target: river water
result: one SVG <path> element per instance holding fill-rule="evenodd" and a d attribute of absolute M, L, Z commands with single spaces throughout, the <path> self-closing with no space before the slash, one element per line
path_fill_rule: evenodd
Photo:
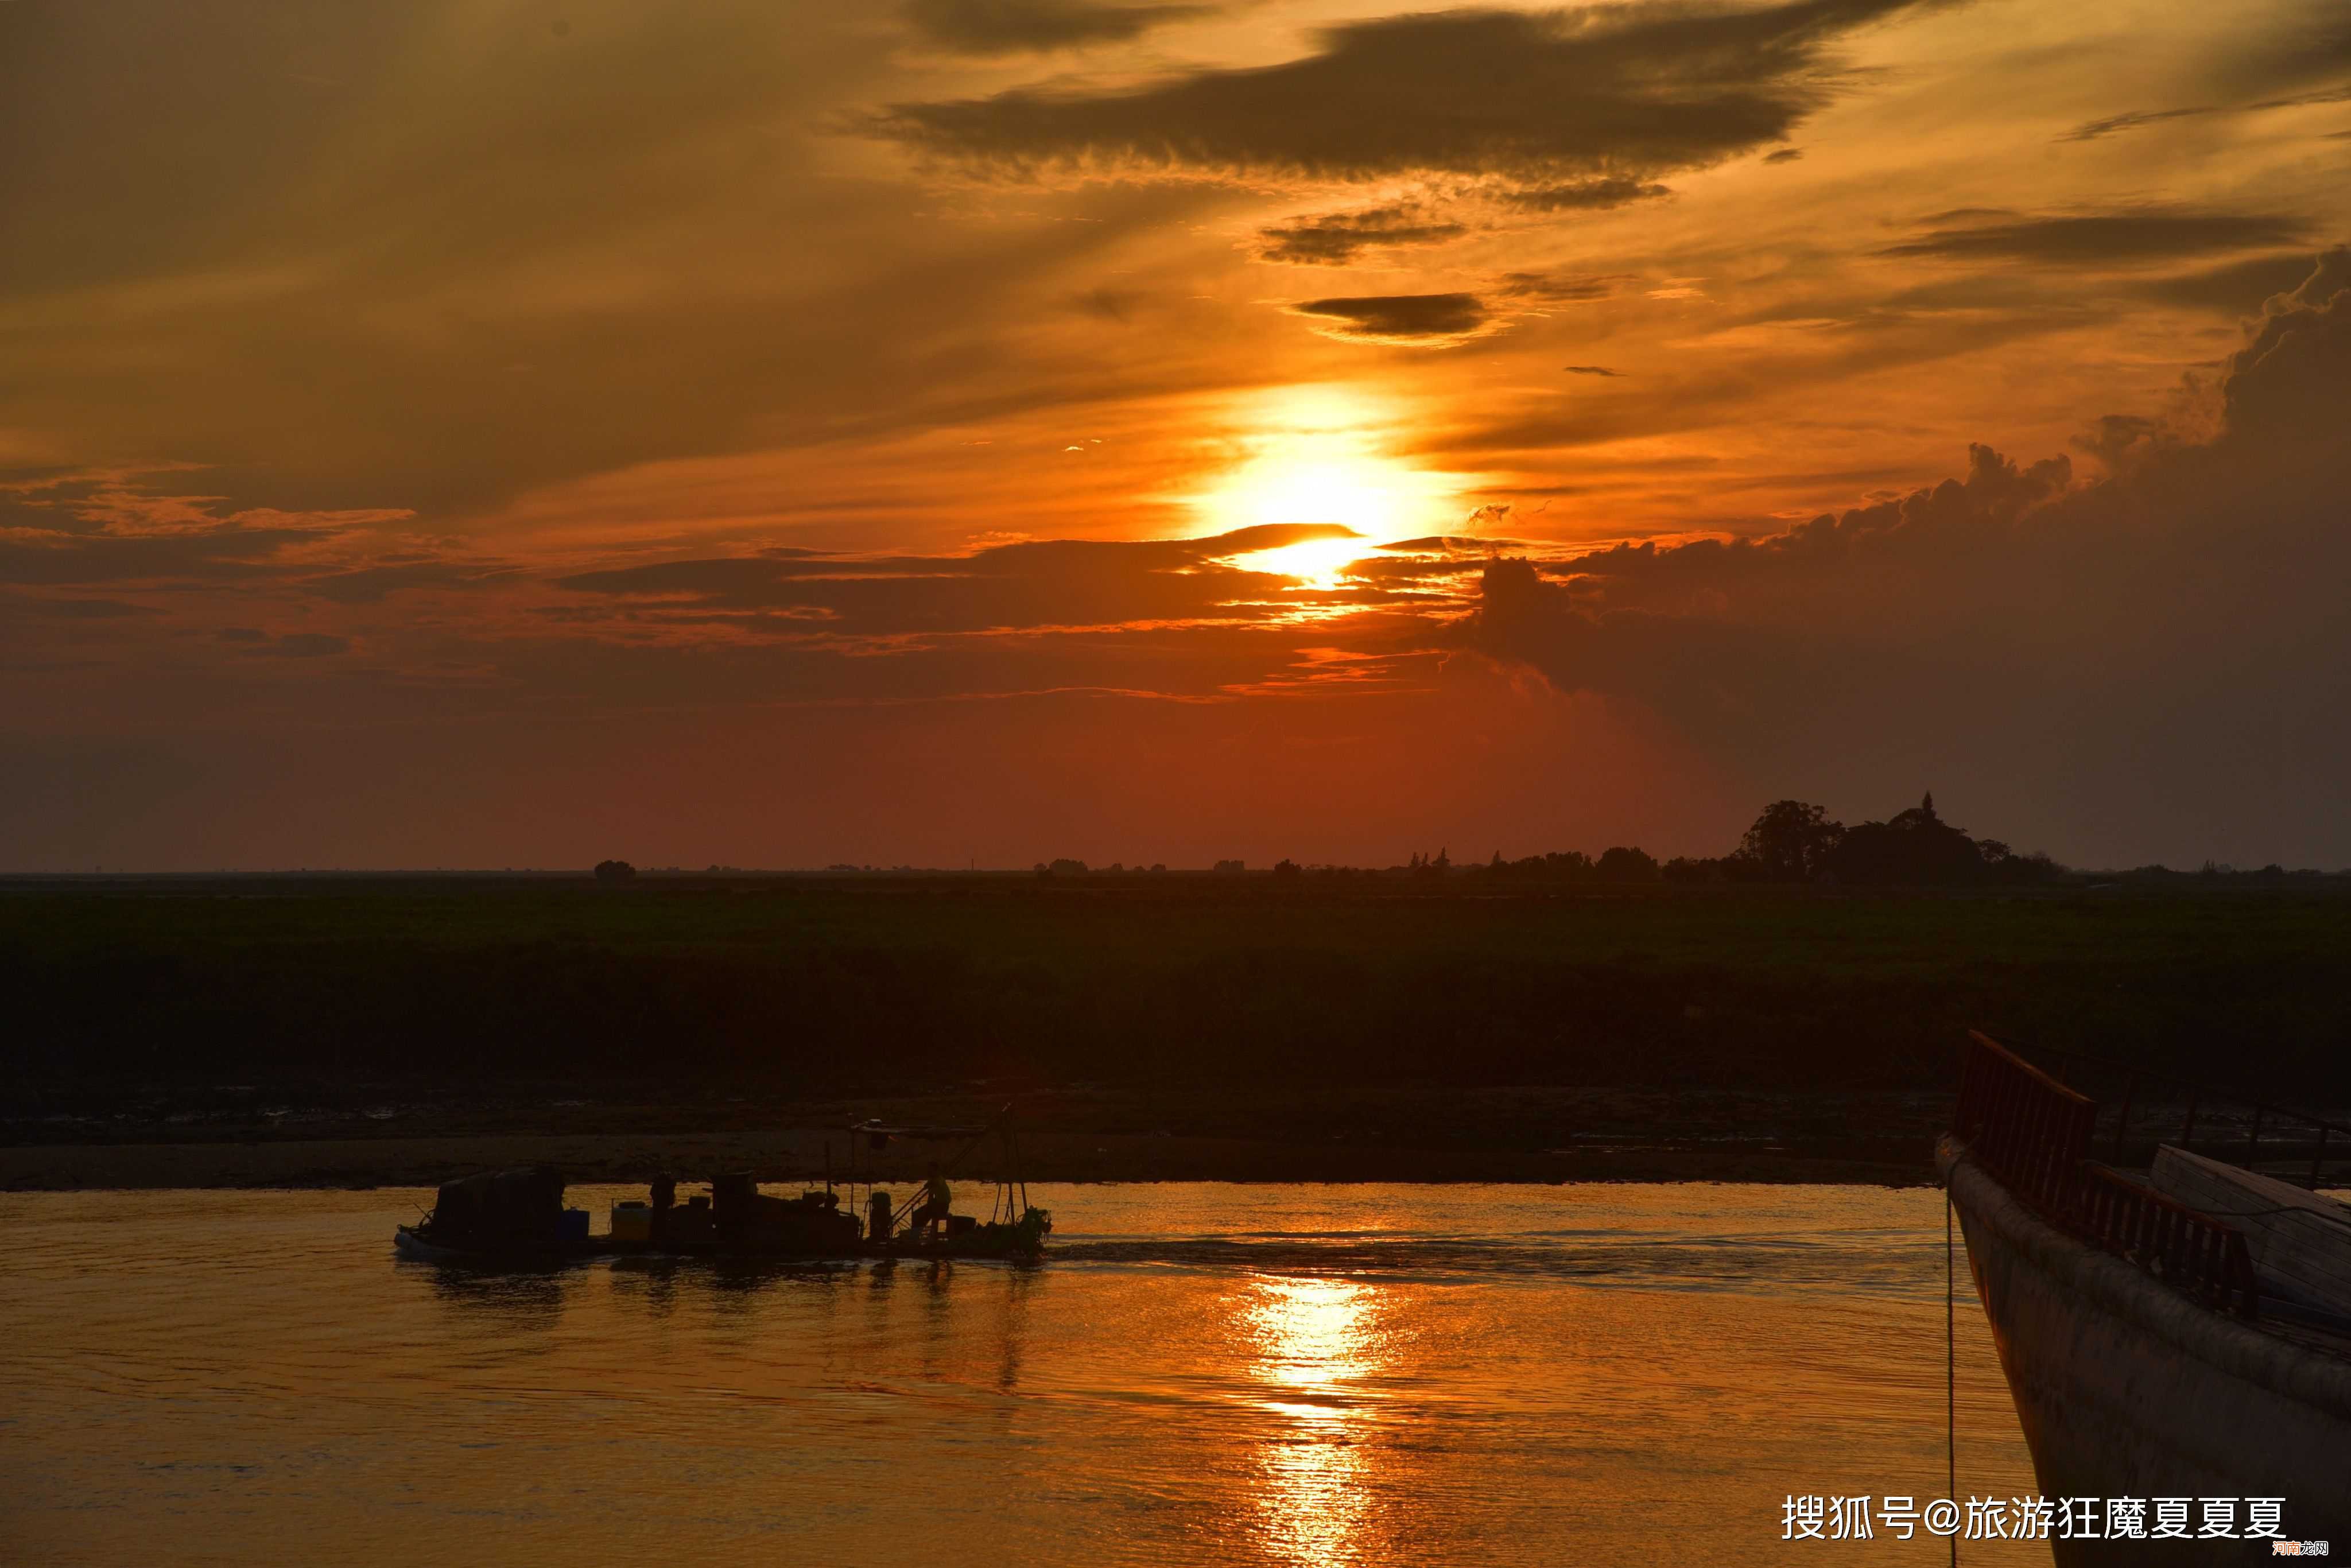
<path fill-rule="evenodd" d="M 1942 1540 L 1782 1541 L 1788 1494 L 1944 1496 L 1946 1370 L 1944 1205 L 1938 1190 L 1693 1186 L 1253 1187 L 1205 1184 L 1033 1187 L 1058 1227 L 1045 1264 L 873 1265 L 790 1270 L 603 1260 L 533 1277 L 482 1277 L 392 1259 L 390 1231 L 431 1199 L 423 1191 L 0 1195 L 0 1561 L 27 1563 L 454 1563 L 1588 1564 L 1944 1562 Z M 1959 1490 L 2006 1498 L 2033 1492 L 2029 1459 L 1960 1259 L 1957 1325 Z M 1968 1542 L 1967 1563 L 2048 1563 L 2047 1547 Z M 601 1212 L 622 1189 L 572 1188 L 572 1202 Z"/>

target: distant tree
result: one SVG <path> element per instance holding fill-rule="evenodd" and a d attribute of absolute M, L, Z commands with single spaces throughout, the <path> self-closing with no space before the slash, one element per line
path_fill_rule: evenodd
<path fill-rule="evenodd" d="M 594 868 L 594 877 L 601 885 L 612 886 L 624 884 L 633 880 L 638 873 L 631 862 L 615 859 L 609 859 L 599 862 Z"/>
<path fill-rule="evenodd" d="M 1658 873 L 1666 882 L 1680 883 L 1719 883 L 1727 880 L 1721 860 L 1710 858 L 1675 857 L 1665 863 Z"/>
<path fill-rule="evenodd" d="M 1824 860 L 1819 874 L 1844 883 L 1868 885 L 1951 885 L 1990 880 L 1993 869 L 1981 846 L 1964 831 L 1938 818 L 1929 792 L 1919 806 L 1907 810 L 1882 822 L 1864 822 L 1848 829 Z"/>
<path fill-rule="evenodd" d="M 1273 867 L 1273 873 L 1276 878 L 1288 879 L 1299 877 L 1301 873 L 1301 869 L 1298 863 L 1285 857 Z"/>
<path fill-rule="evenodd" d="M 2020 883 L 2034 883 L 2053 882 L 2066 875 L 2066 869 L 2043 852 L 2037 851 L 2024 855 L 2012 855 L 2000 864 L 1999 873 L 2001 880 Z"/>
<path fill-rule="evenodd" d="M 1483 876 L 1535 882 L 1562 882 L 1582 880 L 1592 875 L 1593 862 L 1581 852 L 1569 851 L 1531 856 L 1513 862 L 1504 862 L 1498 857 L 1478 871 Z"/>
<path fill-rule="evenodd" d="M 1771 803 L 1747 831 L 1736 853 L 1754 868 L 1754 880 L 1790 883 L 1808 881 L 1816 876 L 1831 852 L 1844 835 L 1844 824 L 1828 818 L 1823 807 L 1788 799 Z"/>
<path fill-rule="evenodd" d="M 1659 869 L 1655 859 L 1637 847 L 1616 846 L 1604 851 L 1595 864 L 1594 873 L 1598 880 L 1613 883 L 1649 882 L 1658 880 Z"/>
<path fill-rule="evenodd" d="M 1083 861 L 1072 858 L 1064 857 L 1052 860 L 1048 869 L 1051 874 L 1059 876 L 1064 875 L 1074 876 L 1086 874 L 1089 868 Z"/>
<path fill-rule="evenodd" d="M 1212 869 L 1216 873 L 1238 875 L 1245 873 L 1245 862 L 1240 859 L 1228 859 L 1217 861 Z"/>

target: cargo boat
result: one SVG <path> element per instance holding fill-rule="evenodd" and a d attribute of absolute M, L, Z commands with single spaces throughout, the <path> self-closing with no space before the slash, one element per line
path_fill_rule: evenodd
<path fill-rule="evenodd" d="M 395 1227 L 394 1254 L 410 1260 L 498 1268 L 542 1267 L 601 1257 L 669 1256 L 813 1261 L 871 1259 L 1038 1259 L 1052 1228 L 1050 1213 L 1029 1203 L 1025 1183 L 1017 1176 L 996 1179 L 988 1218 L 952 1212 L 952 1193 L 935 1164 L 915 1197 L 902 1203 L 877 1184 L 855 1179 L 854 1150 L 884 1147 L 894 1140 L 967 1136 L 963 1154 L 993 1131 L 1009 1157 L 1014 1145 L 1001 1117 L 987 1128 L 904 1128 L 863 1122 L 849 1129 L 852 1155 L 847 1198 L 831 1177 L 789 1198 L 761 1193 L 750 1172 L 724 1173 L 709 1180 L 709 1192 L 676 1202 L 676 1183 L 664 1176 L 650 1185 L 648 1199 L 615 1202 L 608 1230 L 595 1233 L 588 1212 L 565 1206 L 561 1174 L 546 1166 L 474 1175 L 442 1184 L 433 1210 L 415 1224 Z M 862 1219 L 856 1195 L 867 1188 Z"/>
<path fill-rule="evenodd" d="M 2189 1500 L 2188 1539 L 2074 1534 L 2049 1542 L 2061 1568 L 2120 1563 L 2234 1561 L 2272 1552 L 2271 1540 L 2351 1544 L 2351 1208 L 2319 1193 L 2328 1135 L 2351 1131 L 2319 1119 L 2305 1185 L 2256 1170 L 2264 1108 L 2255 1110 L 2242 1166 L 2191 1150 L 2198 1102 L 2190 1097 L 2181 1142 L 2157 1145 L 2144 1179 L 2090 1158 L 2099 1105 L 1988 1036 L 1973 1034 L 1967 1046 L 1956 1122 L 1937 1156 L 2044 1499 L 2096 1499 L 2102 1532 L 2105 1499 L 2139 1499 L 2153 1521 L 2156 1499 Z M 2201 1539 L 2206 1498 L 2228 1500 L 2234 1540 Z M 2112 1153 L 2124 1153 L 2131 1117 L 2126 1090 L 2112 1134 Z M 2276 1519 L 2251 1539 L 2254 1500 L 2274 1500 Z"/>
<path fill-rule="evenodd" d="M 865 1259 L 1001 1260 L 1029 1262 L 1041 1258 L 1051 1220 L 1046 1211 L 1032 1208 L 1014 1222 L 984 1222 L 958 1233 L 928 1239 L 901 1234 L 881 1244 L 863 1238 L 840 1244 L 776 1244 L 756 1238 L 738 1243 L 721 1239 L 670 1241 L 635 1240 L 605 1233 L 570 1239 L 458 1241 L 433 1237 L 430 1222 L 395 1227 L 394 1255 L 412 1261 L 502 1268 L 544 1267 L 603 1257 L 717 1257 L 789 1261 L 847 1261 Z"/>

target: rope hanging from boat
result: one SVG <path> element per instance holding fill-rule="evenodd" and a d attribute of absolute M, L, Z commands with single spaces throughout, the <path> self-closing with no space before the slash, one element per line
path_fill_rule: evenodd
<path fill-rule="evenodd" d="M 1947 1495 L 1957 1503 L 1956 1468 L 1956 1396 L 1955 1283 L 1953 1219 L 1953 1204 L 1947 1179 L 1946 1189 L 1947 1380 Z M 1958 1563 L 1959 1534 L 1956 1529 L 1949 1539 L 1950 1562 L 1955 1567 Z"/>

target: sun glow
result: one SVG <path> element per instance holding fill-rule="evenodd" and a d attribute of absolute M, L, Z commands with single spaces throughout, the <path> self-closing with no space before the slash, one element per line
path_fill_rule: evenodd
<path fill-rule="evenodd" d="M 1374 549 L 1372 542 L 1351 531 L 1346 534 L 1311 538 L 1270 549 L 1249 552 L 1230 558 L 1230 564 L 1247 570 L 1286 576 L 1309 588 L 1326 589 L 1337 587 L 1351 567 Z"/>
<path fill-rule="evenodd" d="M 1343 387 L 1292 387 L 1260 395 L 1241 410 L 1236 422 L 1252 433 L 1233 438 L 1236 460 L 1202 490 L 1186 497 L 1200 513 L 1206 533 L 1275 525 L 1334 525 L 1351 531 L 1353 538 L 1335 534 L 1238 557 L 1236 562 L 1253 570 L 1282 573 L 1320 587 L 1334 584 L 1344 568 L 1383 541 L 1438 527 L 1457 502 L 1459 482 L 1456 476 L 1426 472 L 1385 454 L 1383 435 L 1399 423 L 1395 413 Z"/>
<path fill-rule="evenodd" d="M 1353 433 L 1288 434 L 1267 442 L 1267 447 L 1234 472 L 1218 492 L 1227 526 L 1332 523 L 1374 534 L 1401 526 L 1401 465 L 1372 454 L 1344 450 L 1359 442 Z"/>

